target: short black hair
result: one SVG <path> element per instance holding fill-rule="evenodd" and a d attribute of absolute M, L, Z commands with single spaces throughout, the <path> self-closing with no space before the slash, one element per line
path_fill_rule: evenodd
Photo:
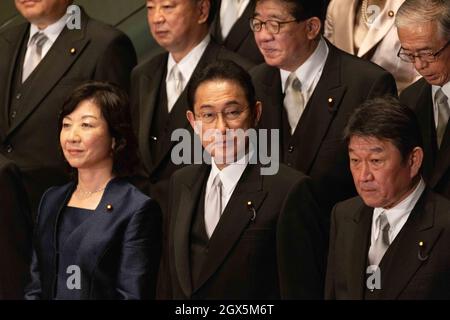
<path fill-rule="evenodd" d="M 206 82 L 216 80 L 228 80 L 237 84 L 241 87 L 244 93 L 253 118 L 256 114 L 256 104 L 255 89 L 253 85 L 251 77 L 248 72 L 236 63 L 229 60 L 218 60 L 210 64 L 198 73 L 193 76 L 187 87 L 188 103 L 190 111 L 194 111 L 195 95 L 197 90 L 200 85 Z"/>
<path fill-rule="evenodd" d="M 326 13 L 329 0 L 278 0 L 281 2 L 287 3 L 293 7 L 292 15 L 296 20 L 301 21 L 314 17 L 318 18 L 323 22 L 325 21 Z M 256 0 L 256 3 L 262 1 L 264 0 Z"/>
<path fill-rule="evenodd" d="M 103 117 L 106 120 L 110 134 L 115 140 L 115 144 L 113 150 L 113 173 L 118 176 L 126 176 L 134 174 L 139 162 L 137 150 L 137 142 L 131 126 L 131 119 L 129 111 L 129 100 L 126 92 L 116 85 L 106 82 L 89 81 L 76 88 L 67 99 L 64 104 L 59 115 L 58 132 L 61 133 L 63 120 L 66 116 L 70 114 L 84 101 L 93 101 L 99 108 Z M 74 174 L 74 168 L 70 169 Z"/>
<path fill-rule="evenodd" d="M 392 142 L 400 152 L 403 160 L 405 162 L 415 146 L 423 148 L 422 136 L 417 118 L 413 111 L 406 106 L 401 104 L 397 98 L 390 96 L 384 96 L 368 100 L 355 110 L 351 116 L 344 131 L 344 138 L 348 144 L 351 138 L 355 136 L 362 137 L 371 137 Z"/>

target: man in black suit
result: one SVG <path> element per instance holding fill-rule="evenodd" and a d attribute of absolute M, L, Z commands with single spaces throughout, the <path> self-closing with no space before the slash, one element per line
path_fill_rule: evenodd
<path fill-rule="evenodd" d="M 168 182 L 171 175 L 179 166 L 171 161 L 171 152 L 176 142 L 171 140 L 172 132 L 179 128 L 190 128 L 185 116 L 188 107 L 185 87 L 189 82 L 192 75 L 203 69 L 210 63 L 219 59 L 227 59 L 235 61 L 248 69 L 253 65 L 234 53 L 220 46 L 210 39 L 209 26 L 212 21 L 215 10 L 215 1 L 205 0 L 172 1 L 172 6 L 167 8 L 166 1 L 160 0 L 147 0 L 149 26 L 154 39 L 168 51 L 138 65 L 133 71 L 132 78 L 131 108 L 133 125 L 139 141 L 139 147 L 143 165 L 143 169 L 141 174 L 145 181 L 140 182 L 142 189 L 158 201 L 164 212 L 166 208 Z"/>
<path fill-rule="evenodd" d="M 261 114 L 261 103 L 255 100 L 254 89 L 249 74 L 235 63 L 228 61 L 223 61 L 209 66 L 195 77 L 188 88 L 189 109 L 187 116 L 191 125 L 200 137 L 203 146 L 212 159 L 183 168 L 174 173 L 170 182 L 168 243 L 164 256 L 168 263 L 168 269 L 161 270 L 161 278 L 165 281 L 169 294 L 166 298 L 181 299 L 272 299 L 285 298 L 320 299 L 323 285 L 325 245 L 317 217 L 318 208 L 311 190 L 310 178 L 280 163 L 278 171 L 271 175 L 264 175 L 264 166 L 258 162 L 256 152 L 263 147 L 256 141 L 238 134 L 240 130 L 247 134 L 253 130 Z"/>
<path fill-rule="evenodd" d="M 67 180 L 64 163 L 59 153 L 58 143 L 57 118 L 65 97 L 77 86 L 83 82 L 91 79 L 109 81 L 128 88 L 130 73 L 136 62 L 136 55 L 131 41 L 122 33 L 111 27 L 90 18 L 81 10 L 80 17 L 67 15 L 66 11 L 72 0 L 53 0 L 31 1 L 15 0 L 16 8 L 29 22 L 6 30 L 0 34 L 0 122 L 0 152 L 17 164 L 22 172 L 33 212 L 36 211 L 42 193 L 50 186 L 62 183 Z M 76 28 L 69 29 L 69 25 Z M 79 30 L 77 24 L 80 20 Z"/>
<path fill-rule="evenodd" d="M 218 42 L 230 50 L 235 52 L 257 64 L 263 63 L 264 59 L 257 46 L 249 24 L 249 20 L 253 14 L 255 1 L 250 0 L 218 0 L 218 9 L 215 18 L 211 27 L 211 34 Z"/>
<path fill-rule="evenodd" d="M 415 68 L 424 77 L 403 91 L 400 97 L 401 101 L 414 110 L 418 118 L 424 144 L 424 158 L 423 175 L 429 186 L 436 192 L 450 199 L 450 105 L 448 100 L 450 96 L 450 31 L 447 27 L 450 23 L 450 2 L 435 0 L 430 1 L 418 0 L 404 2 L 397 13 L 396 20 L 399 37 L 402 47 L 398 55 L 403 60 L 414 64 Z"/>
<path fill-rule="evenodd" d="M 450 252 L 447 247 L 450 242 L 450 201 L 428 189 L 420 173 L 423 157 L 422 141 L 418 122 L 412 110 L 400 104 L 397 99 L 378 98 L 367 102 L 357 109 L 350 119 L 345 134 L 348 145 L 350 167 L 359 196 L 337 204 L 333 209 L 326 283 L 326 299 L 450 299 Z"/>
<path fill-rule="evenodd" d="M 27 203 L 27 196 L 23 186 L 19 170 L 15 164 L 4 157 L 0 154 L 0 260 L 0 300 L 11 299 L 23 299 L 23 291 L 28 278 L 31 252 L 31 232 L 32 222 L 30 213 Z"/>
<path fill-rule="evenodd" d="M 280 157 L 284 163 L 312 177 L 320 200 L 323 214 L 324 228 L 328 231 L 329 214 L 333 205 L 356 194 L 348 167 L 347 152 L 341 137 L 349 116 L 358 105 L 369 97 L 387 94 L 396 94 L 396 87 L 394 79 L 390 74 L 374 64 L 349 55 L 341 51 L 322 38 L 321 33 L 326 6 L 323 0 L 257 0 L 254 16 L 251 22 L 257 44 L 265 58 L 266 63 L 256 67 L 251 71 L 258 99 L 262 101 L 264 108 L 259 128 L 280 129 Z"/>

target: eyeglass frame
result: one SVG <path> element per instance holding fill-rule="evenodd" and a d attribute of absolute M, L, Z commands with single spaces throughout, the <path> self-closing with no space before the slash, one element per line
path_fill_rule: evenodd
<path fill-rule="evenodd" d="M 305 19 L 301 20 L 297 19 L 286 21 L 279 21 L 270 19 L 265 21 L 263 21 L 255 17 L 250 17 L 249 19 L 250 29 L 254 32 L 261 32 L 263 28 L 264 25 L 265 27 L 267 32 L 271 33 L 272 34 L 279 34 L 282 26 L 286 24 L 292 23 L 295 22 L 301 22 L 307 20 Z M 276 23 L 277 27 L 277 32 L 272 32 L 268 30 L 266 25 L 268 22 L 272 22 Z M 252 21 L 255 20 L 256 20 L 260 22 L 261 24 L 261 28 L 258 30 L 254 30 Z"/>
<path fill-rule="evenodd" d="M 239 110 L 239 114 L 237 115 L 235 119 L 226 119 L 228 118 L 224 115 L 227 110 L 218 112 L 214 111 L 208 112 L 214 114 L 211 121 L 209 122 L 204 120 L 204 119 L 201 113 L 194 113 L 194 116 L 200 119 L 201 119 L 201 121 L 207 124 L 211 124 L 218 120 L 218 114 L 222 114 L 223 119 L 228 122 L 229 121 L 233 121 L 238 120 L 241 115 L 248 109 L 251 107 L 247 106 Z"/>
<path fill-rule="evenodd" d="M 437 56 L 441 54 L 449 45 L 450 44 L 450 40 L 448 40 L 446 44 L 441 48 L 435 52 L 431 52 L 428 54 L 424 54 L 421 56 L 420 54 L 408 55 L 406 56 L 410 57 L 410 56 L 414 59 L 408 59 L 408 61 L 403 59 L 402 58 L 400 54 L 402 53 L 402 49 L 405 50 L 401 46 L 397 54 L 397 57 L 401 59 L 402 61 L 410 63 L 415 63 L 415 59 L 418 58 L 421 62 L 425 62 L 429 63 L 434 62 L 437 60 Z M 423 60 L 422 56 L 423 57 L 432 57 L 432 60 L 428 61 L 429 60 Z"/>

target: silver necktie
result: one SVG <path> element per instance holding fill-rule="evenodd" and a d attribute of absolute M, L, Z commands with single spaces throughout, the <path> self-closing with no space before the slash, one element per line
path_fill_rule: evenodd
<path fill-rule="evenodd" d="M 369 261 L 370 265 L 376 265 L 378 266 L 390 244 L 389 235 L 390 226 L 387 218 L 384 212 L 377 218 L 376 222 L 379 226 L 378 230 L 378 234 L 377 238 L 370 248 L 369 251 Z"/>
<path fill-rule="evenodd" d="M 291 134 L 293 134 L 304 109 L 304 98 L 301 89 L 301 83 L 294 72 L 289 75 L 289 76 L 286 82 L 286 86 L 284 102 L 284 106 L 286 110 L 290 127 Z"/>
<path fill-rule="evenodd" d="M 438 109 L 438 122 L 436 131 L 438 147 L 440 148 L 441 145 L 444 138 L 444 136 L 450 115 L 450 112 L 448 102 L 448 97 L 443 93 L 442 89 L 438 89 L 435 96 L 436 102 Z"/>
<path fill-rule="evenodd" d="M 30 53 L 27 60 L 25 62 L 23 67 L 22 78 L 22 82 L 26 82 L 25 81 L 35 69 L 42 59 L 42 49 L 44 45 L 48 40 L 48 37 L 43 33 L 39 32 L 34 34 L 30 41 L 29 49 Z"/>
<path fill-rule="evenodd" d="M 205 216 L 204 214 L 206 233 L 207 231 L 208 238 L 210 238 L 214 231 L 220 219 L 222 212 L 222 183 L 220 179 L 220 175 L 218 173 L 213 181 L 211 188 L 206 198 L 205 205 Z"/>
<path fill-rule="evenodd" d="M 171 110 L 175 104 L 181 94 L 183 90 L 183 76 L 181 72 L 179 70 L 176 64 L 172 67 L 172 68 L 170 72 L 167 85 L 167 90 L 168 110 L 169 114 Z"/>

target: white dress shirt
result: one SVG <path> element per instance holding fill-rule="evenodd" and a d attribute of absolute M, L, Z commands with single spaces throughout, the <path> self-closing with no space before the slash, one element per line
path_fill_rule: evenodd
<path fill-rule="evenodd" d="M 68 15 L 65 15 L 56 22 L 46 27 L 45 29 L 41 30 L 35 25 L 31 23 L 30 29 L 30 33 L 27 46 L 27 51 L 25 56 L 24 63 L 30 58 L 30 43 L 31 39 L 36 33 L 40 32 L 46 35 L 48 39 L 45 43 L 42 48 L 42 59 L 43 59 L 65 27 L 69 17 Z"/>
<path fill-rule="evenodd" d="M 301 84 L 302 89 L 302 93 L 304 100 L 304 105 L 306 106 L 315 89 L 316 86 L 322 74 L 324 66 L 328 56 L 329 50 L 328 46 L 323 38 L 321 38 L 317 47 L 313 53 L 295 72 Z M 280 69 L 282 88 L 283 93 L 285 93 L 286 87 L 286 82 L 291 72 L 286 70 Z"/>
<path fill-rule="evenodd" d="M 251 160 L 254 154 L 254 150 L 250 148 L 250 152 L 245 155 L 244 157 L 233 163 L 229 164 L 221 170 L 217 166 L 213 157 L 211 163 L 211 169 L 209 177 L 207 181 L 206 190 L 205 194 L 208 195 L 211 189 L 212 184 L 216 176 L 216 175 L 220 175 L 220 179 L 222 183 L 222 213 L 225 208 L 233 193 L 239 181 L 249 162 L 249 158 Z M 206 196 L 205 198 L 205 205 L 206 203 Z"/>
<path fill-rule="evenodd" d="M 208 45 L 210 41 L 210 35 L 208 34 L 205 38 L 184 57 L 177 64 L 173 58 L 172 54 L 169 54 L 167 65 L 167 71 L 166 82 L 167 94 L 173 96 L 177 94 L 170 91 L 171 86 L 167 85 L 168 81 L 170 81 L 169 76 L 173 66 L 176 64 L 183 77 L 182 87 L 182 91 L 185 89 L 195 69 Z M 169 106 L 169 113 L 173 106 Z"/>
<path fill-rule="evenodd" d="M 439 90 L 437 89 L 442 89 L 442 92 L 447 96 L 448 100 L 447 106 L 450 108 L 450 82 L 448 82 L 443 86 L 441 87 L 433 85 L 432 87 L 433 107 L 435 123 L 435 128 L 437 128 L 439 119 L 439 112 L 435 97 L 436 93 Z"/>
<path fill-rule="evenodd" d="M 371 245 L 373 245 L 377 239 L 378 235 L 381 234 L 378 229 L 380 228 L 376 222 L 380 214 L 384 212 L 388 220 L 390 226 L 389 233 L 389 243 L 392 243 L 396 237 L 403 227 L 420 197 L 425 189 L 425 184 L 422 178 L 416 187 L 415 187 L 414 191 L 398 204 L 394 207 L 389 209 L 379 208 L 374 208 L 373 213 L 371 235 Z"/>

